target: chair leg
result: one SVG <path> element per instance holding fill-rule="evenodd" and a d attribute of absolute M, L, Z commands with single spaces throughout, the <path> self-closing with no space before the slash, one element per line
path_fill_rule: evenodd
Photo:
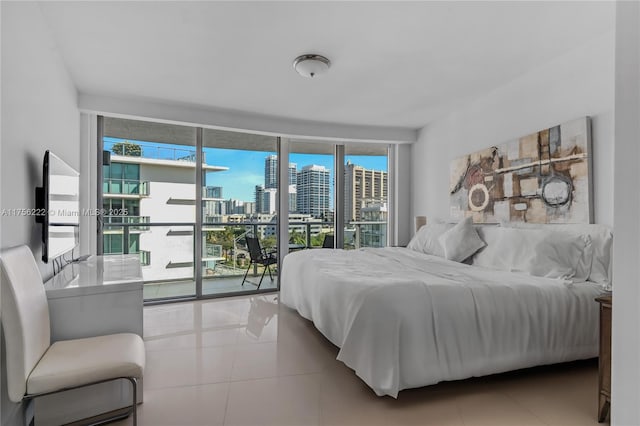
<path fill-rule="evenodd" d="M 133 393 L 132 400 L 132 414 L 133 426 L 137 426 L 137 379 L 133 377 L 126 378 L 131 382 L 132 386 L 132 395 Z"/>
<path fill-rule="evenodd" d="M 250 270 L 253 263 L 252 261 L 251 261 L 244 275 L 243 282 L 242 280 L 241 286 L 243 286 L 245 281 L 246 281 L 247 276 L 249 271 Z"/>
<path fill-rule="evenodd" d="M 257 290 L 259 289 L 264 277 L 266 272 L 269 267 L 270 266 L 266 265 L 263 270 L 263 272 L 261 276 L 261 278 L 258 285 Z"/>
<path fill-rule="evenodd" d="M 269 272 L 270 280 L 273 281 L 272 271 L 271 270 L 269 265 L 267 265 L 268 270 Z"/>

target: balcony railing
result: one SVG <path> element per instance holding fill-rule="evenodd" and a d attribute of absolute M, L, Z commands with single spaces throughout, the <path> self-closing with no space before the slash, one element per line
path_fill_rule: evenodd
<path fill-rule="evenodd" d="M 106 194 L 132 195 L 149 196 L 149 182 L 145 181 L 126 179 L 105 178 L 103 181 L 103 193 Z"/>
<path fill-rule="evenodd" d="M 346 249 L 357 249 L 365 247 L 383 247 L 387 245 L 387 221 L 361 221 L 359 222 L 351 222 L 345 225 L 343 247 Z M 305 249 L 308 248 L 321 247 L 325 233 L 333 233 L 333 222 L 289 222 L 289 231 L 290 245 L 297 249 L 301 248 Z"/>
<path fill-rule="evenodd" d="M 103 216 L 103 222 L 105 226 L 110 225 L 127 225 L 127 231 L 148 231 L 149 227 L 148 225 L 150 220 L 150 216 Z"/>
<path fill-rule="evenodd" d="M 122 234 L 122 247 L 125 255 L 129 253 L 130 241 L 134 241 L 132 235 L 138 230 L 158 230 L 167 244 L 159 247 L 156 239 L 153 246 L 145 246 L 146 242 L 140 237 L 136 246 L 141 254 L 142 265 L 151 265 L 157 276 L 143 277 L 147 283 L 162 281 L 162 272 L 167 264 L 167 257 L 173 259 L 169 263 L 174 268 L 189 268 L 184 279 L 192 279 L 195 274 L 194 265 L 199 264 L 204 268 L 203 277 L 227 277 L 243 275 L 251 259 L 244 238 L 248 234 L 256 235 L 260 239 L 262 247 L 268 250 L 276 250 L 277 226 L 275 222 L 260 222 L 246 221 L 237 223 L 209 222 L 203 224 L 201 238 L 194 238 L 195 223 L 151 223 L 148 217 L 130 216 L 106 216 L 103 225 L 103 233 Z M 365 247 L 381 247 L 386 245 L 386 221 L 350 222 L 345 228 L 344 249 L 354 249 Z M 321 247 L 325 235 L 334 233 L 333 222 L 310 221 L 312 222 L 289 222 L 289 251 Z M 184 247 L 183 243 L 178 244 L 176 238 L 190 237 L 193 241 L 187 258 L 175 247 Z M 154 255 L 156 262 L 161 261 L 165 264 L 153 266 L 151 252 L 164 250 L 170 256 Z M 194 255 L 197 252 L 195 244 L 201 244 L 202 260 L 196 263 Z M 253 275 L 261 273 L 260 267 L 254 264 Z"/>
<path fill-rule="evenodd" d="M 116 155 L 154 159 L 179 161 L 183 161 L 195 163 L 196 159 L 196 153 L 195 149 L 183 148 L 176 148 L 158 144 L 142 142 L 125 142 L 125 148 L 114 153 L 113 146 L 122 142 L 104 141 L 104 149 L 111 152 Z M 136 145 L 141 148 L 138 150 L 127 149 L 126 145 Z M 203 162 L 205 162 L 206 153 L 203 152 Z"/>

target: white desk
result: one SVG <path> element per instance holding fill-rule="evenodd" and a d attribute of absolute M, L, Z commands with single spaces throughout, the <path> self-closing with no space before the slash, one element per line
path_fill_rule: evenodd
<path fill-rule="evenodd" d="M 94 256 L 83 262 L 68 265 L 58 274 L 44 284 L 48 300 L 51 323 L 51 337 L 52 343 L 56 341 L 125 332 L 143 335 L 143 285 L 142 274 L 138 255 L 109 255 L 105 256 Z M 121 408 L 130 404 L 130 383 L 125 381 L 111 382 L 52 395 L 36 399 L 35 405 L 36 423 L 40 425 L 57 425 L 93 416 Z M 142 401 L 142 380 L 138 387 L 138 401 Z"/>

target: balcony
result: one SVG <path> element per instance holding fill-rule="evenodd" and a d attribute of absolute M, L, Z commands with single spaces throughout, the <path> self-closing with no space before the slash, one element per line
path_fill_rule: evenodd
<path fill-rule="evenodd" d="M 149 182 L 145 181 L 126 179 L 105 178 L 103 181 L 103 193 L 106 195 L 124 195 L 149 196 Z"/>
<path fill-rule="evenodd" d="M 263 267 L 255 264 L 250 267 L 250 256 L 245 243 L 245 236 L 250 233 L 259 237 L 263 249 L 276 250 L 277 227 L 275 222 L 244 221 L 236 223 L 213 221 L 203 224 L 202 235 L 194 238 L 195 223 L 151 223 L 148 217 L 124 216 L 105 217 L 104 234 L 122 234 L 122 247 L 127 254 L 132 246 L 140 253 L 143 266 L 144 292 L 146 300 L 195 296 L 197 275 L 202 277 L 202 295 L 229 295 L 255 291 L 255 287 L 249 284 L 241 285 L 244 274 L 248 272 L 250 280 L 257 281 L 263 271 Z M 325 235 L 334 233 L 333 222 L 313 221 L 292 221 L 289 225 L 289 251 L 322 247 Z M 344 247 L 349 250 L 364 247 L 380 247 L 386 245 L 387 222 L 365 221 L 349 223 L 345 229 Z M 271 291 L 278 288 L 276 264 L 273 271 L 275 275 L 273 281 L 266 277 L 259 290 Z M 194 260 L 196 251 L 202 251 L 199 263 Z M 135 231 L 141 229 L 147 231 L 134 237 Z M 202 269 L 197 273 L 195 264 Z M 196 250 L 196 244 L 200 244 L 200 250 Z"/>

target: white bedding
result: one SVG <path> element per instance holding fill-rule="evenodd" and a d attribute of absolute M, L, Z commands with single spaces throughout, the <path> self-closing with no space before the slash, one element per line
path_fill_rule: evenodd
<path fill-rule="evenodd" d="M 283 259 L 281 282 L 281 301 L 308 319 L 333 343 L 341 348 L 337 358 L 348 366 L 379 395 L 397 396 L 400 390 L 475 376 L 480 376 L 533 366 L 596 357 L 598 347 L 598 304 L 593 300 L 601 291 L 601 286 L 590 282 L 570 285 L 557 280 L 486 269 L 462 264 L 403 248 L 389 248 L 353 250 L 309 250 L 291 253 Z"/>

